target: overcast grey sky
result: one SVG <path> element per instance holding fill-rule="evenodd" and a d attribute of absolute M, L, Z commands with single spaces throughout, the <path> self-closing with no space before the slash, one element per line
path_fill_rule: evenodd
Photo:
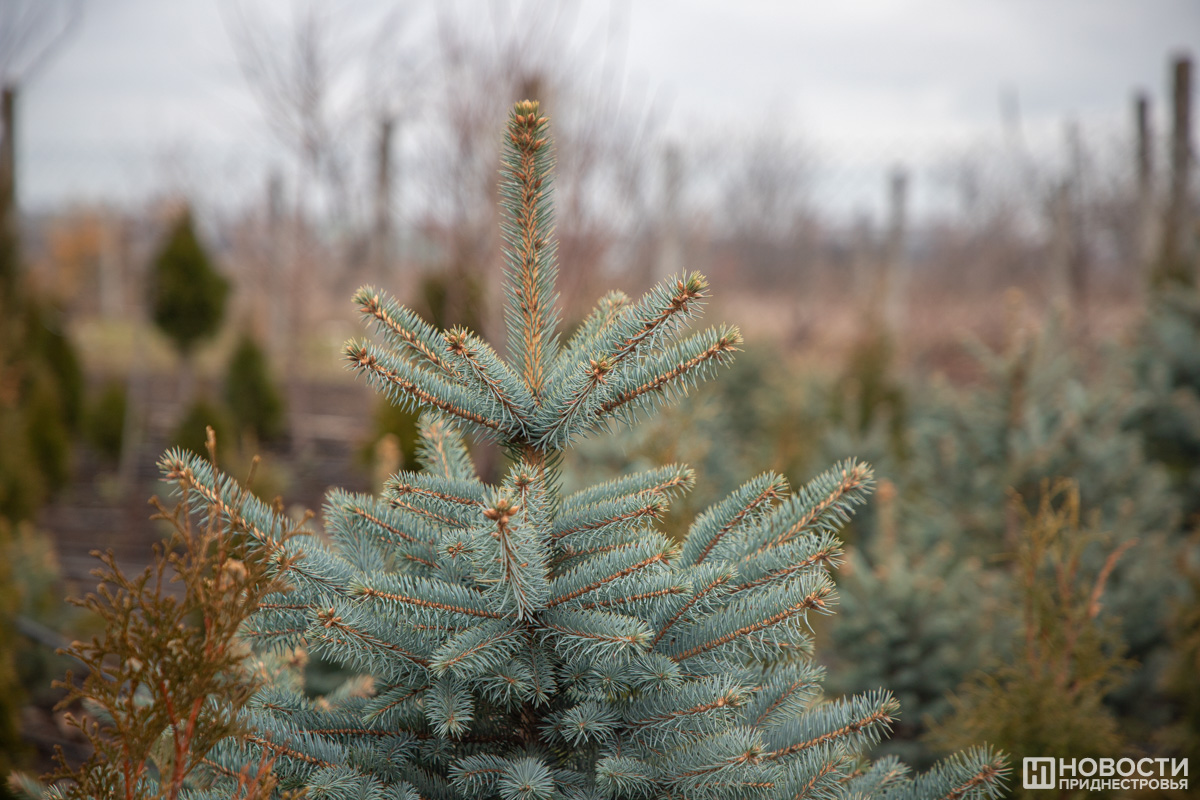
<path fill-rule="evenodd" d="M 575 30 L 612 18 L 624 19 L 623 60 L 629 84 L 656 98 L 666 113 L 665 133 L 675 137 L 766 120 L 790 127 L 828 161 L 870 158 L 873 153 L 948 147 L 999 132 L 1001 92 L 1016 94 L 1027 136 L 1049 136 L 1072 117 L 1091 130 L 1120 130 L 1128 118 L 1131 91 L 1143 87 L 1162 100 L 1170 53 L 1200 50 L 1200 2 L 1193 0 L 849 0 L 845 2 L 666 0 L 613 2 L 582 2 Z M 56 58 L 25 87 L 22 110 L 22 200 L 28 208 L 41 208 L 75 200 L 130 199 L 155 188 L 166 162 L 214 165 L 217 172 L 244 173 L 271 158 L 272 146 L 240 77 L 217 0 L 87 0 L 80 29 Z M 342 14 L 355 15 L 390 4 L 382 0 L 360 0 L 339 5 Z M 415 2 L 415 17 L 428 16 L 429 2 Z"/>

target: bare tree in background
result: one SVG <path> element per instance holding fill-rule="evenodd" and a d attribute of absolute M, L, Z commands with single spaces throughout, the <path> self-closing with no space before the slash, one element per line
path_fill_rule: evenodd
<path fill-rule="evenodd" d="M 327 190 L 332 186 L 334 196 L 323 198 L 336 214 L 345 208 L 342 154 L 338 152 L 339 135 L 348 123 L 348 85 L 352 80 L 353 48 L 336 39 L 341 32 L 336 22 L 337 16 L 329 5 L 310 0 L 293 4 L 290 19 L 269 18 L 248 9 L 256 6 L 235 0 L 229 0 L 222 6 L 227 29 L 244 79 L 258 103 L 267 127 L 280 144 L 290 151 L 296 162 L 295 209 L 299 214 L 316 211 L 311 206 L 319 188 Z"/>
<path fill-rule="evenodd" d="M 4 0 L 0 5 L 0 229 L 0 234 L 15 242 L 17 235 L 16 126 L 18 88 L 44 66 L 76 27 L 81 15 L 81 0 Z M 7 280 L 16 276 L 7 274 L 0 277 Z M 13 263 L 5 272 L 16 271 Z"/>
<path fill-rule="evenodd" d="M 390 12 L 379 26 L 368 50 L 365 79 L 363 115 L 371 132 L 369 147 L 371 192 L 370 227 L 366 239 L 367 282 L 380 284 L 398 259 L 394 220 L 397 216 L 397 171 L 396 142 L 404 126 L 412 121 L 424 95 L 419 77 L 428 57 L 401 42 L 400 35 L 409 25 L 406 7 L 399 6 Z"/>
<path fill-rule="evenodd" d="M 368 108 L 381 114 L 372 121 L 383 124 L 382 159 L 390 155 L 392 111 L 378 90 L 371 99 L 364 88 L 375 64 L 364 63 L 363 53 L 370 50 L 365 33 L 348 30 L 334 6 L 312 0 L 291 4 L 290 17 L 272 17 L 252 3 L 228 0 L 221 7 L 239 67 L 271 134 L 290 156 L 290 201 L 285 200 L 284 179 L 278 172 L 271 176 L 265 227 L 269 300 L 260 304 L 270 314 L 268 342 L 281 361 L 288 379 L 295 444 L 303 432 L 295 423 L 305 405 L 297 360 L 305 334 L 323 314 L 312 298 L 344 297 L 350 290 L 345 284 L 362 281 L 349 267 L 354 264 L 377 264 L 379 245 L 363 247 L 364 237 L 359 235 L 368 193 L 359 191 L 352 163 L 355 143 L 368 126 L 363 121 Z M 390 164 L 385 163 L 377 170 L 376 233 L 389 234 L 386 216 L 390 192 Z M 390 34 L 400 17 L 393 14 L 377 29 L 376 42 Z"/>
<path fill-rule="evenodd" d="M 725 165 L 720 192 L 720 216 L 722 232 L 758 282 L 765 285 L 793 284 L 808 252 L 815 220 L 811 202 L 812 160 L 805 145 L 779 121 L 767 121 L 757 127 L 733 153 L 722 143 L 714 144 L 710 163 Z"/>
<path fill-rule="evenodd" d="M 940 160 L 931 171 L 934 184 L 954 197 L 954 210 L 932 223 L 922 277 L 928 291 L 921 292 L 931 307 L 953 296 L 987 297 L 1011 284 L 1038 285 L 1043 279 L 1041 247 L 1036 243 L 1046 219 L 1043 208 L 1048 184 L 1033 159 L 1016 139 L 1000 149 L 982 143 L 958 149 Z"/>

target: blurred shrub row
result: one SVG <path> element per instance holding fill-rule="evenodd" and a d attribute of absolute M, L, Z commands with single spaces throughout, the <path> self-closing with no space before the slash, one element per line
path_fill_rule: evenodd
<path fill-rule="evenodd" d="M 131 410 L 126 380 L 108 380 L 89 396 L 80 364 L 56 309 L 31 291 L 20 267 L 19 242 L 6 225 L 0 225 L 0 632 L 0 775 L 6 775 L 30 753 L 19 726 L 22 705 L 32 702 L 47 708 L 57 698 L 48 676 L 64 674 L 50 640 L 59 634 L 84 635 L 90 623 L 63 602 L 62 576 L 55 561 L 51 541 L 29 523 L 52 495 L 69 482 L 76 441 L 85 440 L 109 469 L 116 467 L 128 442 L 127 429 Z M 155 259 L 149 301 L 153 319 L 182 355 L 182 384 L 188 395 L 171 444 L 205 452 L 205 427 L 212 426 L 237 459 L 247 460 L 263 443 L 277 442 L 286 436 L 285 407 L 262 350 L 251 336 L 242 335 L 227 365 L 219 402 L 192 390 L 190 357 L 197 343 L 219 331 L 229 286 L 214 268 L 195 231 L 190 214 L 184 212 L 170 230 Z M 256 483 L 262 493 L 280 488 L 269 474 Z M 29 625 L 39 626 L 44 636 L 29 636 Z M 11 795 L 0 781 L 0 799 Z M 83 480 L 94 483 L 101 477 L 93 473 Z"/>

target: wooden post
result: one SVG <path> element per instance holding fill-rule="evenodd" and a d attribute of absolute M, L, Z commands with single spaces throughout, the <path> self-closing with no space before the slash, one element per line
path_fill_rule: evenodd
<path fill-rule="evenodd" d="M 908 171 L 901 165 L 897 165 L 889 172 L 887 180 L 888 204 L 886 238 L 884 242 L 879 272 L 876 278 L 874 312 L 878 314 L 880 322 L 890 330 L 895 328 L 899 322 L 900 304 L 899 299 L 902 276 L 900 267 L 903 262 L 908 224 L 908 197 L 910 181 Z"/>
<path fill-rule="evenodd" d="M 1159 255 L 1153 281 L 1157 286 L 1167 283 L 1194 284 L 1196 279 L 1192 241 L 1194 233 L 1189 200 L 1189 193 L 1192 165 L 1191 134 L 1191 59 L 1186 56 L 1179 56 L 1174 60 L 1172 68 L 1172 120 L 1167 204 L 1164 212 Z"/>
<path fill-rule="evenodd" d="M 11 211 L 15 214 L 16 204 L 16 107 L 16 86 L 6 84 L 0 92 L 0 207 L 6 214 Z"/>
<path fill-rule="evenodd" d="M 84 218 L 85 224 L 92 224 L 96 226 L 98 238 L 97 271 L 100 317 L 110 320 L 123 318 L 126 312 L 123 267 L 119 251 L 119 244 L 121 221 L 117 214 L 101 212 Z"/>
<path fill-rule="evenodd" d="M 1050 293 L 1054 303 L 1064 308 L 1069 307 L 1071 299 L 1070 265 L 1072 257 L 1071 250 L 1070 191 L 1069 178 L 1059 177 L 1050 188 L 1049 207 L 1051 230 L 1050 265 L 1052 269 L 1052 282 Z"/>
<path fill-rule="evenodd" d="M 1139 268 L 1144 269 L 1151 263 L 1154 238 L 1154 222 L 1153 151 L 1149 96 L 1144 92 L 1137 92 L 1134 99 L 1135 131 L 1135 174 L 1136 256 Z"/>
<path fill-rule="evenodd" d="M 268 349 L 273 357 L 282 361 L 286 358 L 289 334 L 289 310 L 290 306 L 285 288 L 288 284 L 287 269 L 288 260 L 283 250 L 285 219 L 284 181 L 278 169 L 274 168 L 267 175 L 264 203 L 264 224 L 262 232 L 264 239 L 265 258 L 264 273 L 258 277 L 256 303 L 261 303 L 266 310 L 266 337 Z"/>
<path fill-rule="evenodd" d="M 383 114 L 379 120 L 377 146 L 375 158 L 375 183 L 374 216 L 370 247 L 370 256 L 371 281 L 377 283 L 382 282 L 386 270 L 391 266 L 392 250 L 392 227 L 391 223 L 392 203 L 392 144 L 395 128 L 395 120 L 391 115 Z"/>
<path fill-rule="evenodd" d="M 0 251 L 0 302 L 7 303 L 14 302 L 19 268 L 19 230 L 16 185 L 16 86 L 9 84 L 0 89 Z"/>
<path fill-rule="evenodd" d="M 682 271 L 684 267 L 683 238 L 681 229 L 680 200 L 683 179 L 682 156 L 677 145 L 669 143 L 663 154 L 663 217 L 659 220 L 661 225 L 658 258 L 652 278 L 656 281 L 663 280 Z"/>
<path fill-rule="evenodd" d="M 1078 316 L 1077 321 L 1082 330 L 1086 331 L 1088 311 L 1089 277 L 1089 257 L 1085 232 L 1084 149 L 1079 124 L 1073 121 L 1067 127 L 1067 145 L 1069 157 L 1069 175 L 1067 179 L 1066 215 L 1067 257 L 1067 280 L 1070 306 Z"/>
<path fill-rule="evenodd" d="M 887 247 L 887 261 L 890 267 L 902 258 L 907 224 L 909 175 L 904 167 L 897 165 L 888 175 L 888 215 L 889 223 Z"/>

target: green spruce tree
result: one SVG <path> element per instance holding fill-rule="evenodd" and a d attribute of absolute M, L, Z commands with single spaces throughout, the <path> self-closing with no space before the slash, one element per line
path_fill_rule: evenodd
<path fill-rule="evenodd" d="M 634 302 L 621 293 L 608 294 L 572 337 L 559 340 L 547 121 L 529 101 L 517 104 L 509 119 L 502 175 L 509 363 L 467 329 L 437 331 L 410 310 L 368 287 L 355 298 L 383 342 L 350 342 L 346 352 L 352 368 L 400 405 L 421 409 L 421 472 L 399 472 L 380 498 L 333 490 L 324 508 L 325 536 L 284 537 L 295 522 L 248 495 L 194 453 L 170 451 L 161 462 L 167 478 L 196 503 L 222 515 L 277 566 L 292 591 L 268 597 L 247 623 L 246 635 L 262 653 L 310 652 L 362 676 L 348 690 L 313 701 L 281 664 L 252 703 L 245 720 L 257 732 L 229 738 L 208 752 L 212 785 L 192 798 L 227 797 L 231 776 L 269 756 L 282 788 L 301 787 L 321 798 L 570 798 L 995 797 L 1005 774 L 1004 761 L 989 749 L 974 749 L 915 779 L 893 758 L 869 764 L 860 753 L 885 735 L 899 709 L 886 691 L 828 701 L 820 693 L 821 670 L 812 661 L 808 615 L 830 612 L 835 592 L 827 570 L 841 554 L 835 533 L 872 486 L 869 467 L 846 461 L 793 494 L 777 474 L 761 474 L 700 515 L 678 546 L 654 527 L 670 501 L 692 486 L 691 470 L 672 465 L 630 475 L 563 497 L 558 485 L 561 455 L 579 438 L 647 414 L 727 363 L 742 341 L 736 328 L 722 326 L 683 336 L 709 294 L 705 279 L 693 273 L 668 281 Z M 458 426 L 501 444 L 512 459 L 500 486 L 478 480 Z"/>

